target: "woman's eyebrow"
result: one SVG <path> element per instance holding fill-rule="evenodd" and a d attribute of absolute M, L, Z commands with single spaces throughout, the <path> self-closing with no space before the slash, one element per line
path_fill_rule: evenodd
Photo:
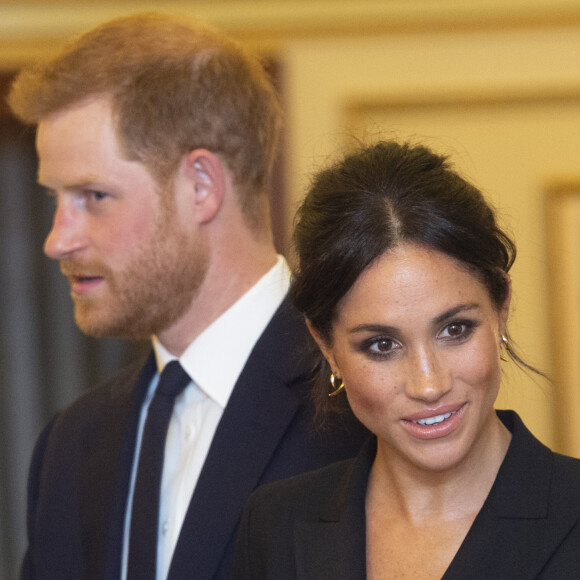
<path fill-rule="evenodd" d="M 362 323 L 364 324 L 357 325 L 348 330 L 349 335 L 361 332 L 378 333 L 392 335 L 396 334 L 400 330 L 395 326 L 372 323 Z M 478 303 L 467 303 L 455 306 L 435 317 L 431 321 L 432 324 L 436 326 L 462 312 L 480 308 Z"/>
<path fill-rule="evenodd" d="M 441 324 L 443 322 L 457 315 L 458 313 L 471 310 L 478 309 L 480 304 L 474 303 L 468 303 L 466 304 L 460 304 L 454 307 L 439 315 L 432 319 L 432 323 L 435 325 Z"/>
<path fill-rule="evenodd" d="M 386 325 L 376 324 L 372 324 L 360 324 L 348 330 L 349 334 L 352 334 L 360 332 L 368 332 L 386 334 L 396 334 L 398 331 L 397 327 Z"/>

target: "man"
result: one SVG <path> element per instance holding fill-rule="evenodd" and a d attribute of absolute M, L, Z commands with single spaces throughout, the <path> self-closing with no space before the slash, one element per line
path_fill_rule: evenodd
<path fill-rule="evenodd" d="M 136 557 L 131 542 L 142 532 L 133 519 L 152 511 L 156 521 L 151 578 L 229 578 L 235 532 L 245 499 L 257 485 L 355 454 L 365 434 L 356 422 L 321 435 L 312 428 L 308 381 L 312 371 L 311 344 L 303 322 L 287 302 L 288 268 L 273 246 L 265 186 L 272 163 L 280 124 L 280 110 L 272 87 L 258 62 L 232 42 L 201 25 L 153 14 L 117 19 L 86 34 L 52 62 L 21 72 L 8 99 L 17 117 L 37 127 L 40 181 L 56 199 L 54 222 L 45 244 L 46 255 L 60 262 L 62 273 L 69 279 L 77 324 L 91 336 L 152 337 L 153 351 L 146 363 L 127 369 L 56 416 L 41 434 L 33 457 L 29 485 L 28 546 L 22 578 L 142 578 L 131 566 Z M 176 358 L 188 375 L 186 389 L 176 397 L 166 437 L 159 508 L 134 509 L 141 484 L 140 454 L 148 445 L 148 408 L 153 408 L 160 371 Z"/>

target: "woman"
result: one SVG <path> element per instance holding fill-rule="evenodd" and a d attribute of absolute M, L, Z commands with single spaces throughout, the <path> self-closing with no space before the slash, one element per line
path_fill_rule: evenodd
<path fill-rule="evenodd" d="M 382 142 L 349 156 L 317 176 L 300 210 L 295 236 L 299 262 L 292 288 L 293 301 L 302 312 L 324 358 L 320 373 L 324 380 L 316 392 L 320 414 L 325 417 L 336 400 L 342 397 L 374 437 L 355 459 L 267 486 L 257 491 L 246 508 L 238 542 L 236 566 L 237 579 L 462 579 L 580 579 L 580 461 L 554 454 L 533 437 L 514 412 L 493 410 L 501 379 L 500 359 L 507 355 L 525 366 L 510 344 L 507 326 L 511 292 L 509 270 L 515 258 L 515 246 L 498 226 L 493 212 L 478 190 L 458 175 L 443 158 L 422 147 Z"/>

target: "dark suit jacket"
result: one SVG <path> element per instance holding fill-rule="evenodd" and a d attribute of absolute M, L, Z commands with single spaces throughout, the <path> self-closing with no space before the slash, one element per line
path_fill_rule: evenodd
<path fill-rule="evenodd" d="M 499 415 L 513 435 L 509 449 L 489 495 L 443 579 L 448 580 L 574 580 L 580 578 L 580 460 L 555 454 L 533 437 L 514 412 L 499 411 Z M 243 515 L 236 552 L 235 580 L 364 580 L 366 573 L 365 550 L 365 498 L 368 476 L 376 450 L 376 440 L 371 439 L 356 459 L 344 461 L 316 471 L 266 486 L 253 494 Z"/>
<path fill-rule="evenodd" d="M 257 343 L 236 384 L 214 438 L 189 507 L 168 575 L 172 579 L 193 578 L 197 580 L 230 578 L 235 534 L 245 501 L 257 485 L 321 466 L 341 458 L 356 455 L 367 432 L 352 419 L 345 427 L 326 434 L 317 432 L 312 427 L 309 393 L 313 364 L 312 344 L 301 316 L 284 301 Z M 41 435 L 34 452 L 29 481 L 28 527 L 29 545 L 22 568 L 22 579 L 118 579 L 121 566 L 123 524 L 140 404 L 156 367 L 151 354 L 146 363 L 124 371 L 107 384 L 86 394 L 54 418 Z"/>

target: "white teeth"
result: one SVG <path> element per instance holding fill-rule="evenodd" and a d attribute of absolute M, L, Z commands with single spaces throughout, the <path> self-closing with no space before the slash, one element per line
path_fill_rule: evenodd
<path fill-rule="evenodd" d="M 439 415 L 415 421 L 415 423 L 425 426 L 428 426 L 440 423 L 448 419 L 453 413 L 449 411 L 449 413 Z"/>

